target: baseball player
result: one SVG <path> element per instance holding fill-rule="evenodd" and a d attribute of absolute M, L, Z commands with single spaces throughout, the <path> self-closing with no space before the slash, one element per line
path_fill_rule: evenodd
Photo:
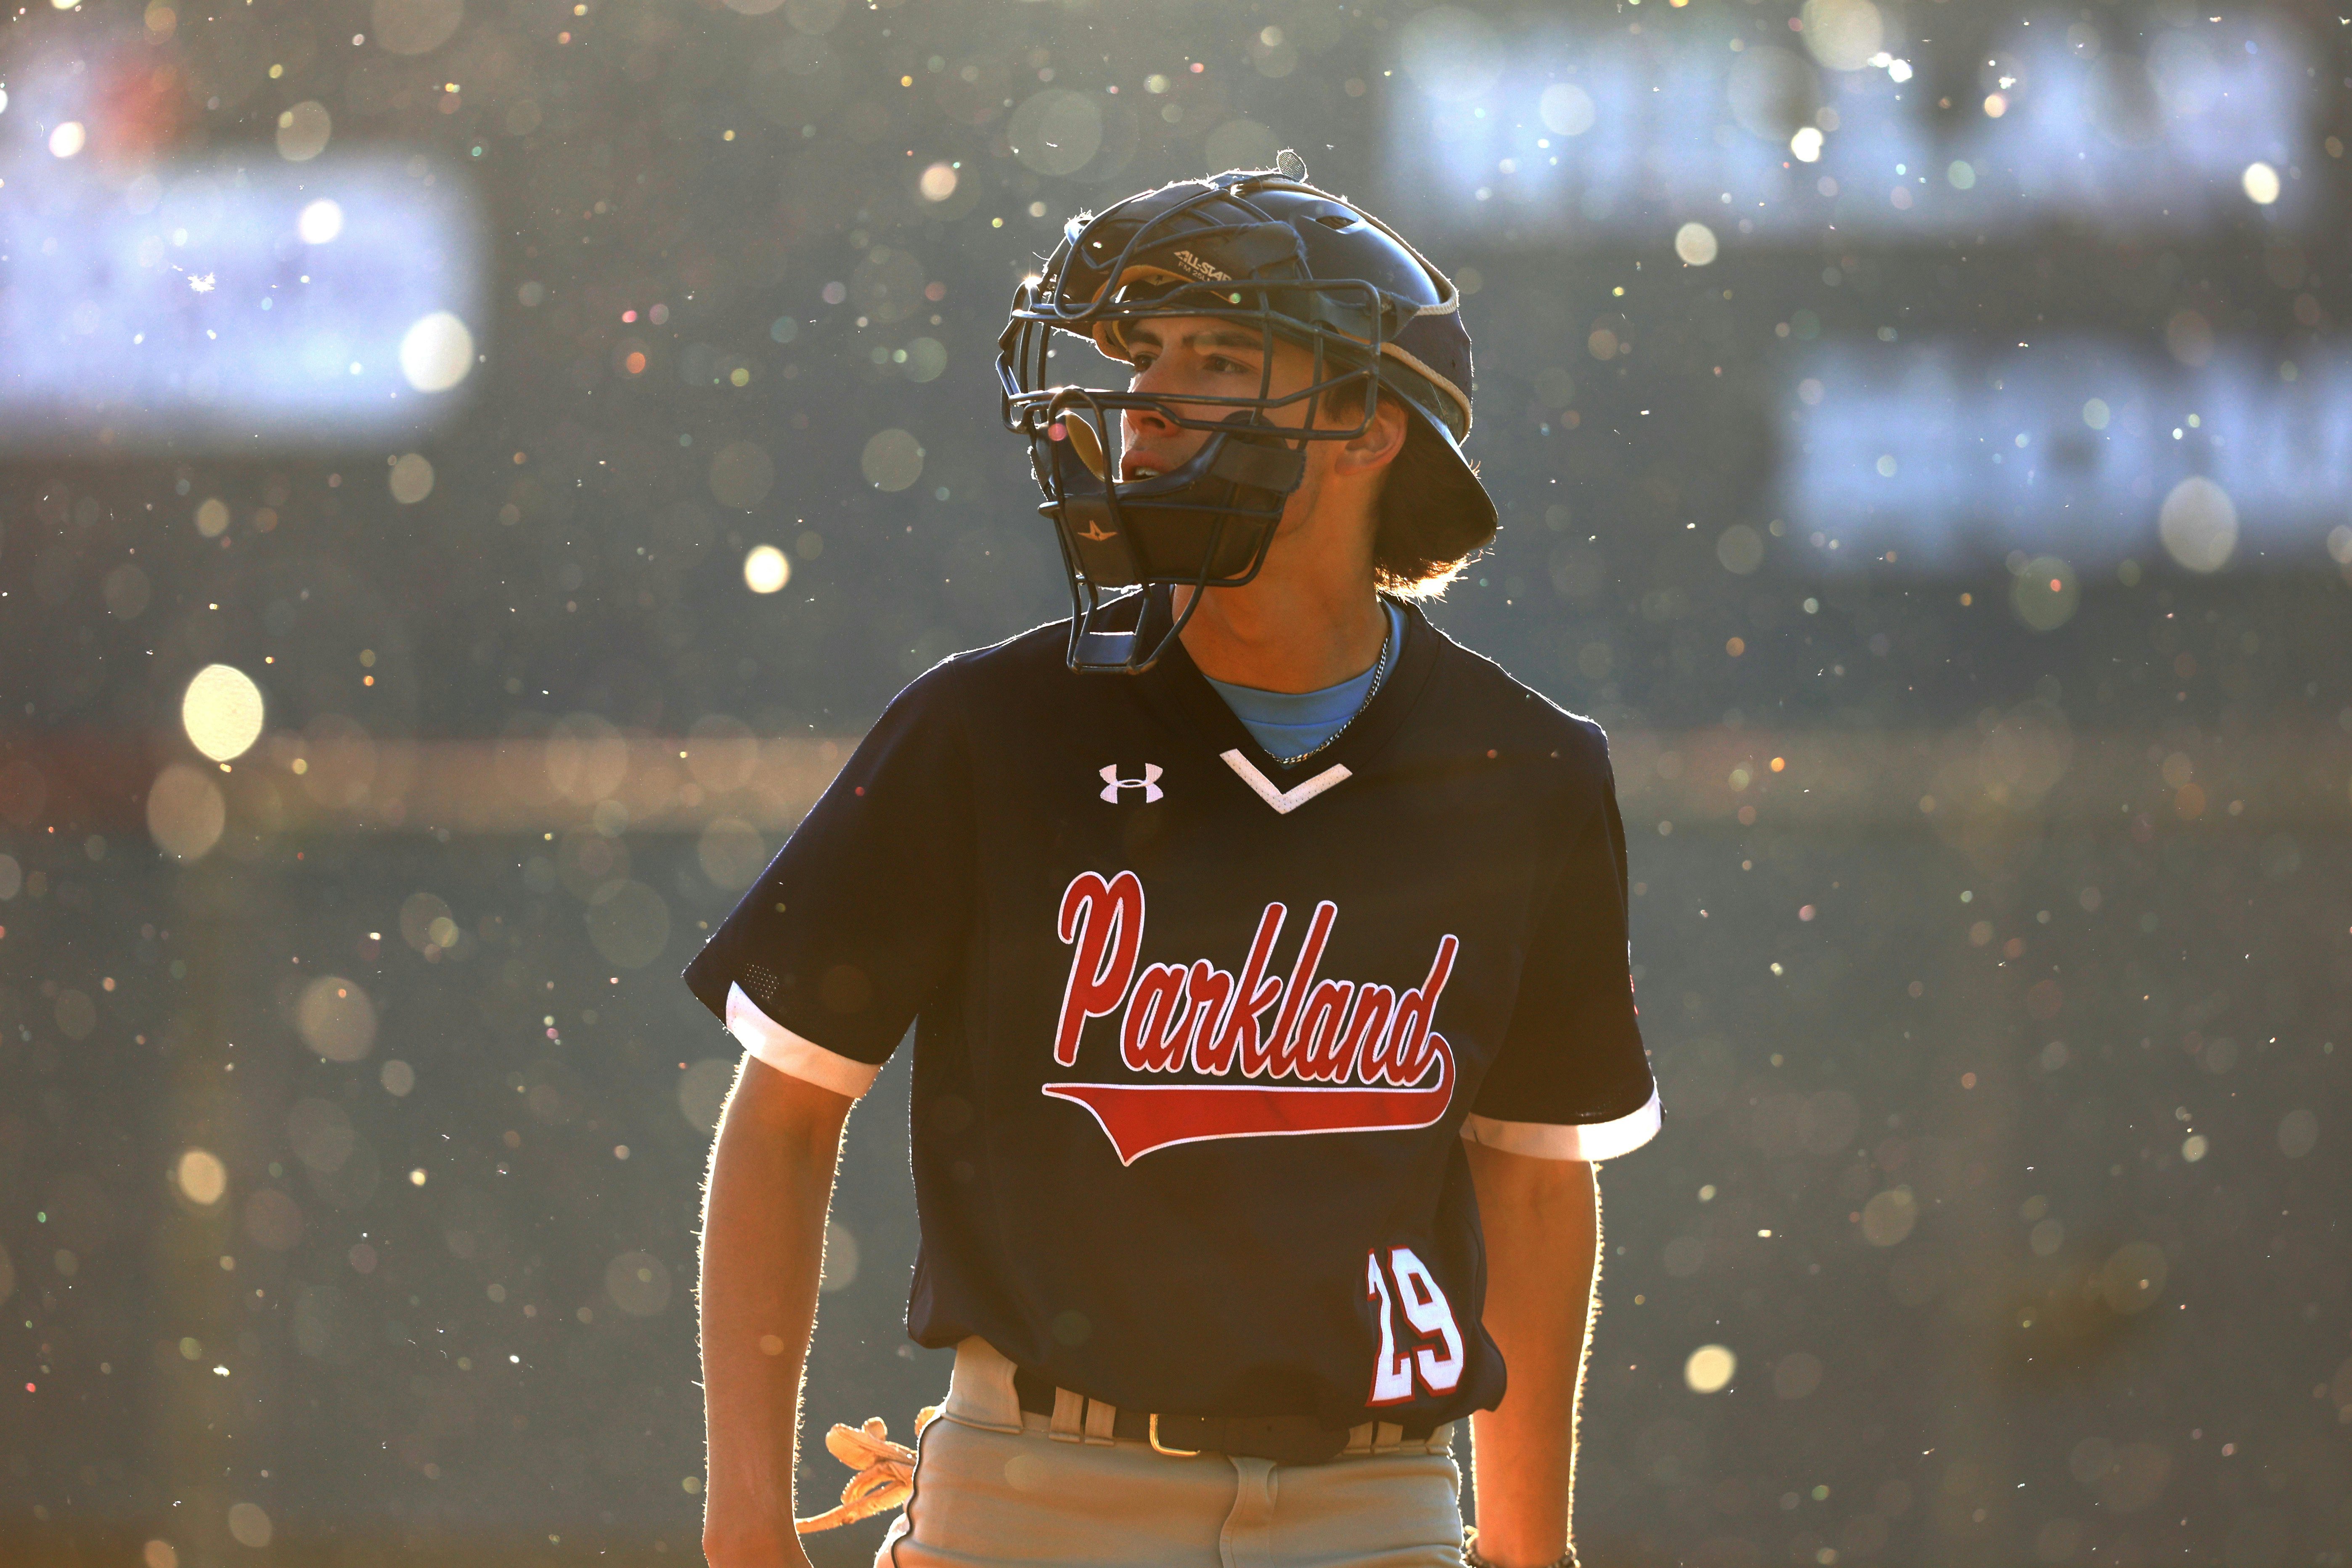
<path fill-rule="evenodd" d="M 1470 427 L 1471 348 L 1453 284 L 1377 217 L 1312 185 L 1291 153 L 1280 167 L 1170 184 L 1072 220 L 1042 274 L 1019 290 L 999 353 L 1004 424 L 1026 442 L 1072 584 L 1073 618 L 940 663 L 897 697 L 799 829 L 687 971 L 688 983 L 749 1052 L 716 1136 L 704 1234 L 701 1315 L 710 1444 L 705 1550 L 717 1568 L 801 1563 L 791 1500 L 799 1392 L 837 1149 L 847 1111 L 912 1026 L 912 1154 L 922 1237 L 908 1308 L 911 1337 L 957 1352 L 944 1407 L 921 1431 L 908 1500 L 877 1559 L 894 1564 L 1246 1565 L 1569 1564 L 1576 1408 L 1600 1251 L 1594 1163 L 1640 1146 L 1660 1123 L 1629 983 L 1625 847 L 1602 734 L 1439 633 L 1416 607 L 1494 536 L 1496 513 L 1460 447 Z M 1469 1419 L 1479 1531 L 1465 1538 L 1450 1439 Z M 835 1428 L 836 1452 L 876 1452 L 882 1428 Z"/>

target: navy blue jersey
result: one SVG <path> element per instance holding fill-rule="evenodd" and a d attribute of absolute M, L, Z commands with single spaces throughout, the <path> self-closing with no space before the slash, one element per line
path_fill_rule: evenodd
<path fill-rule="evenodd" d="M 1404 642 L 1387 682 L 1334 742 L 1289 769 L 1263 751 L 1179 647 L 1147 674 L 1119 679 L 1066 668 L 1066 625 L 945 661 L 901 692 L 773 862 L 686 972 L 693 992 L 776 1066 L 854 1094 L 914 1027 L 912 1152 L 922 1236 L 908 1313 L 914 1339 L 939 1347 L 974 1334 L 1057 1384 L 1127 1409 L 1221 1415 L 1312 1414 L 1334 1424 L 1449 1419 L 1500 1401 L 1506 1369 L 1480 1323 L 1486 1262 L 1464 1138 L 1540 1156 L 1598 1160 L 1639 1145 L 1659 1120 L 1628 973 L 1625 849 L 1603 735 L 1452 642 L 1408 606 Z"/>

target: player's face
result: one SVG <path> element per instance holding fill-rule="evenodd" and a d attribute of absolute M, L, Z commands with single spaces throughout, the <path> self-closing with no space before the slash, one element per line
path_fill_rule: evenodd
<path fill-rule="evenodd" d="M 1158 318 L 1137 322 L 1125 337 L 1133 372 L 1129 390 L 1164 399 L 1185 417 L 1218 423 L 1234 412 L 1230 406 L 1187 402 L 1192 397 L 1280 398 L 1312 385 L 1313 356 L 1305 347 L 1276 341 L 1271 376 L 1266 378 L 1265 344 L 1260 334 L 1235 322 L 1208 318 Z M 1173 469 L 1195 455 L 1211 432 L 1182 427 L 1151 408 L 1122 411 L 1120 480 L 1129 481 Z M 1268 411 L 1268 417 L 1280 426 L 1304 426 L 1313 398 Z"/>

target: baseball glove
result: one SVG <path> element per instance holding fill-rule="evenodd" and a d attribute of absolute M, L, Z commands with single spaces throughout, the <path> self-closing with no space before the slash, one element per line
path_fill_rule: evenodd
<path fill-rule="evenodd" d="M 886 1424 L 879 1416 L 869 1418 L 859 1427 L 835 1423 L 826 1435 L 825 1445 L 831 1454 L 856 1472 L 843 1489 L 841 1504 L 816 1515 L 795 1520 L 798 1533 L 821 1531 L 866 1520 L 902 1506 L 912 1494 L 916 1451 L 889 1438 Z M 938 1406 L 927 1406 L 918 1413 L 915 1427 L 917 1437 L 938 1414 Z"/>

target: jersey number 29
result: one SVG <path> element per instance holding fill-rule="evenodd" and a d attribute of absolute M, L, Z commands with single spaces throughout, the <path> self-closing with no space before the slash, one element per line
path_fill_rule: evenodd
<path fill-rule="evenodd" d="M 1379 1348 L 1369 1405 L 1402 1404 L 1414 1397 L 1416 1372 L 1422 1386 L 1432 1394 L 1450 1392 L 1459 1384 L 1465 1367 L 1465 1343 L 1447 1300 L 1428 1268 L 1411 1248 L 1391 1247 L 1384 1263 L 1377 1249 L 1367 1254 L 1367 1297 L 1377 1303 Z M 1415 1336 L 1406 1350 L 1399 1352 L 1391 1305 L 1402 1310 Z"/>

